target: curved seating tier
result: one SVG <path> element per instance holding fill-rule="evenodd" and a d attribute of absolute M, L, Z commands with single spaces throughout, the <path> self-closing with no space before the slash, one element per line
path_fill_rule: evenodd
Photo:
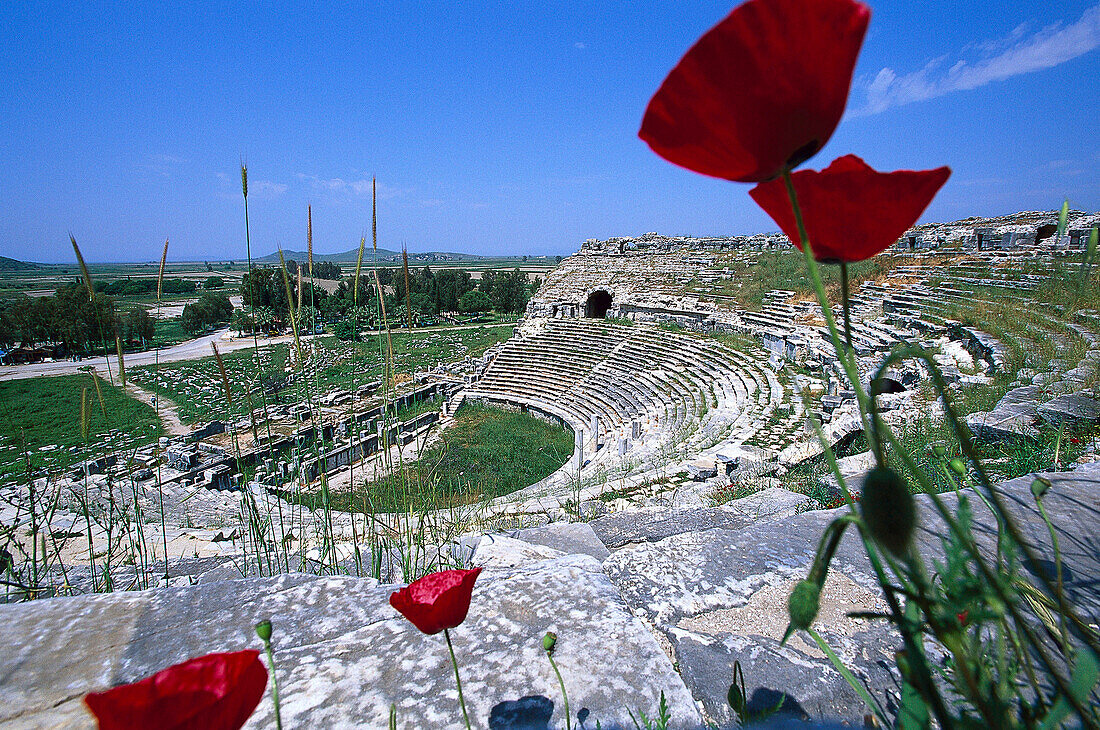
<path fill-rule="evenodd" d="M 505 344 L 477 383 L 467 389 L 468 396 L 526 404 L 558 415 L 584 433 L 588 469 L 632 462 L 641 468 L 660 459 L 669 460 L 698 452 L 723 441 L 744 442 L 769 418 L 783 397 L 783 389 L 769 370 L 763 368 L 763 352 L 753 355 L 734 350 L 711 338 L 664 330 L 643 323 L 628 327 L 600 320 L 554 319 L 532 322 L 521 335 Z M 591 442 L 593 417 L 598 418 L 600 449 Z M 623 457 L 617 447 L 622 439 L 631 440 L 630 451 Z M 642 435 L 637 443 L 632 440 L 633 422 L 639 422 Z"/>

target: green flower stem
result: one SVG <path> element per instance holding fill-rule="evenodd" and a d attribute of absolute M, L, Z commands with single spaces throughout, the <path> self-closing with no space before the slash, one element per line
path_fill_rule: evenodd
<path fill-rule="evenodd" d="M 874 419 L 869 416 L 870 408 L 868 395 L 863 389 L 852 353 L 843 349 L 829 302 L 825 292 L 817 262 L 813 255 L 798 199 L 789 170 L 785 171 L 783 177 L 798 229 L 802 252 L 837 356 L 855 392 L 865 433 L 869 436 L 870 445 L 879 463 L 885 464 L 885 453 L 874 427 Z M 894 617 L 894 623 L 898 628 L 918 670 L 919 687 L 915 687 L 932 706 L 942 727 L 951 727 L 950 716 L 932 679 L 918 637 L 913 634 L 887 578 L 877 551 L 861 529 L 860 537 Z M 819 439 L 825 446 L 824 451 L 852 512 L 856 513 L 856 507 L 848 491 L 833 454 L 826 441 L 819 424 L 813 419 L 809 419 Z"/>
<path fill-rule="evenodd" d="M 448 629 L 444 629 L 444 633 L 452 662 L 460 704 L 467 729 L 471 730 L 471 726 L 464 698 L 460 679 L 458 666 Z"/>
<path fill-rule="evenodd" d="M 1040 576 L 1049 593 L 1056 598 L 1060 610 L 1070 621 L 1076 635 L 1095 652 L 1100 653 L 1100 644 L 1086 623 L 1046 576 L 1030 543 L 1024 539 L 1018 527 L 1010 517 L 1001 495 L 992 485 L 979 459 L 967 430 L 961 424 L 957 413 L 949 400 L 944 397 L 944 406 L 946 417 L 965 455 L 975 466 L 983 488 L 996 508 L 995 517 L 1003 515 L 1003 525 L 1014 542 L 1029 561 L 1035 574 Z M 898 442 L 891 430 L 885 429 L 885 434 L 903 461 L 907 470 L 917 478 L 948 526 L 975 560 L 983 575 L 994 587 L 1017 621 L 1022 620 L 1015 608 L 1015 601 L 1005 593 L 1000 583 L 982 559 L 973 541 L 967 538 L 926 477 L 919 469 L 909 454 Z M 929 368 L 935 388 L 943 395 L 947 392 L 946 383 L 937 365 L 923 349 L 915 347 L 897 349 L 887 357 L 881 368 L 910 357 L 920 359 Z M 1063 691 L 1068 691 L 1062 676 L 1055 671 L 1042 646 L 1037 645 L 1036 650 L 1055 677 Z M 1030 640 L 1036 641 L 1027 625 L 1021 627 Z"/>
<path fill-rule="evenodd" d="M 1056 594 L 1059 599 L 1063 600 L 1064 593 L 1063 566 L 1057 533 L 1050 519 L 1043 503 L 1043 498 L 1036 496 L 1035 500 L 1052 542 L 1052 547 L 1054 552 L 1056 572 Z M 1066 618 L 1063 613 L 1059 611 L 1059 626 L 1064 650 L 1070 648 Z"/>
<path fill-rule="evenodd" d="M 819 634 L 811 627 L 806 630 L 814 640 L 817 645 L 837 670 L 873 712 L 883 727 L 890 727 L 892 724 L 878 703 L 846 666 Z"/>
<path fill-rule="evenodd" d="M 571 730 L 571 717 L 568 699 L 563 679 L 557 665 L 552 656 L 552 652 L 547 650 L 547 655 L 551 665 L 557 677 L 562 693 L 564 708 L 564 712 L 566 720 L 566 730 Z"/>
<path fill-rule="evenodd" d="M 884 453 L 874 434 L 874 429 L 866 427 L 869 411 L 869 398 L 862 386 L 856 364 L 852 358 L 852 353 L 845 350 L 842 345 L 834 316 L 825 291 L 817 262 L 812 252 L 804 224 L 801 210 L 789 171 L 784 171 L 783 177 L 795 217 L 800 238 L 801 249 L 805 259 L 808 272 L 821 308 L 837 356 L 854 390 L 865 427 L 864 432 L 873 436 L 869 439 L 879 464 L 885 464 Z"/>
<path fill-rule="evenodd" d="M 275 711 L 276 726 L 278 730 L 282 730 L 279 693 L 272 648 L 270 639 L 265 639 L 264 644 L 265 650 L 271 670 L 272 686 L 272 695 Z"/>
<path fill-rule="evenodd" d="M 842 294 L 845 336 L 847 347 L 850 352 L 853 348 L 851 331 L 850 312 L 849 279 L 847 262 L 843 261 L 840 264 Z"/>

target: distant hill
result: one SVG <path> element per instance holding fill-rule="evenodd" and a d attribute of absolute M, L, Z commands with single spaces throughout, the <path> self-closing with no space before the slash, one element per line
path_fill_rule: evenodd
<path fill-rule="evenodd" d="M 421 263 L 444 262 L 471 262 L 485 260 L 515 259 L 520 260 L 521 256 L 502 257 L 450 252 L 409 252 L 408 257 L 410 262 Z M 314 261 L 330 261 L 338 263 L 356 263 L 358 255 L 358 247 L 348 251 L 332 254 L 314 254 Z M 380 262 L 401 262 L 401 252 L 382 249 L 378 249 L 376 259 L 370 247 L 364 249 L 364 263 L 376 260 Z M 305 262 L 308 257 L 308 252 L 284 250 L 283 255 L 286 260 Z M 278 252 L 254 260 L 261 263 L 277 263 L 279 259 Z M 534 260 L 544 257 L 529 257 Z"/>
<path fill-rule="evenodd" d="M 0 256 L 0 271 L 18 271 L 39 269 L 40 267 L 36 264 L 13 259 L 8 257 Z"/>

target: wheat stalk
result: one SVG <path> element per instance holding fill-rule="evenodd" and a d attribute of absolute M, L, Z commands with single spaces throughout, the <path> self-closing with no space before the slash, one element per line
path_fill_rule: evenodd
<path fill-rule="evenodd" d="M 360 275 L 365 244 L 365 236 L 362 236 L 358 252 L 355 275 L 354 281 L 353 300 L 353 305 L 357 307 Z"/>
<path fill-rule="evenodd" d="M 116 347 L 118 359 L 119 370 L 119 374 L 122 386 L 126 387 L 126 375 L 122 344 L 120 335 L 116 334 Z"/>
<path fill-rule="evenodd" d="M 167 237 L 163 249 L 159 270 L 157 285 L 157 299 L 159 304 L 162 298 L 162 288 L 169 242 Z"/>
<path fill-rule="evenodd" d="M 211 346 L 218 365 L 223 386 L 228 404 L 233 404 L 233 399 L 228 378 L 224 362 L 217 347 L 215 342 L 211 341 Z"/>
<path fill-rule="evenodd" d="M 298 329 L 292 294 L 292 289 L 286 268 L 284 255 L 280 246 L 278 252 L 280 264 L 280 268 L 288 302 L 288 307 L 299 365 L 300 367 L 302 363 L 302 354 Z"/>
<path fill-rule="evenodd" d="M 313 255 L 312 232 L 312 228 L 311 205 L 307 205 L 307 254 L 310 280 L 312 283 L 313 277 Z"/>
<path fill-rule="evenodd" d="M 93 283 L 87 266 L 74 236 L 70 232 L 70 239 L 80 268 L 83 276 L 90 300 L 94 300 L 94 292 Z"/>

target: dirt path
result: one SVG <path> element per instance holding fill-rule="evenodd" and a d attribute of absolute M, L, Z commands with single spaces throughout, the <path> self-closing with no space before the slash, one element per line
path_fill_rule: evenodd
<path fill-rule="evenodd" d="M 191 432 L 191 428 L 182 422 L 178 414 L 178 408 L 176 404 L 164 396 L 143 389 L 130 382 L 126 386 L 127 392 L 135 398 L 153 407 L 157 412 L 166 434 L 170 436 L 185 435 Z"/>

